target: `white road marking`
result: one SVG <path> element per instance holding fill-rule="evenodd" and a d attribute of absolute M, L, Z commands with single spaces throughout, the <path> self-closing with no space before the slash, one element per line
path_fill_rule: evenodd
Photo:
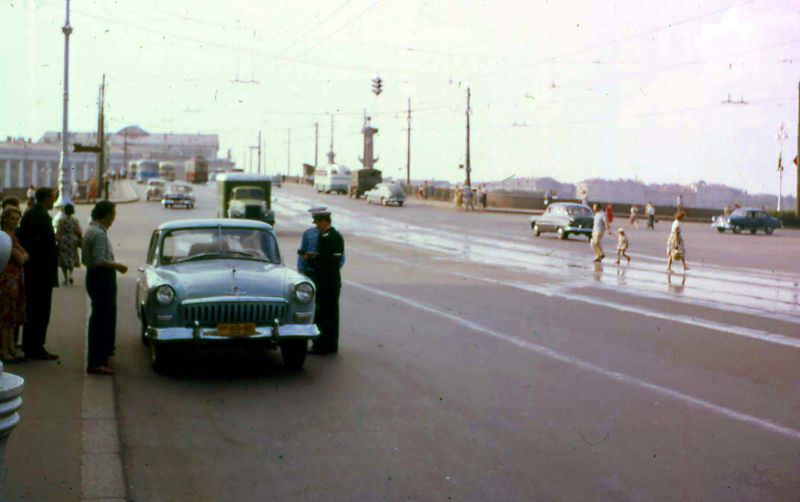
<path fill-rule="evenodd" d="M 777 424 L 770 420 L 753 416 L 656 384 L 588 362 L 583 360 L 490 328 L 447 312 L 402 296 L 355 282 L 345 281 L 345 284 L 371 294 L 381 296 L 406 305 L 450 320 L 466 328 L 538 354 L 542 356 L 604 376 L 613 380 L 653 392 L 736 421 L 795 440 L 800 441 L 800 431 Z"/>
<path fill-rule="evenodd" d="M 576 281 L 541 285 L 527 283 L 519 281 L 511 281 L 490 278 L 474 274 L 440 270 L 438 270 L 442 273 L 522 290 L 531 293 L 549 297 L 555 297 L 594 305 L 657 319 L 684 324 L 752 339 L 795 348 L 800 348 L 800 339 L 784 335 L 751 328 L 718 322 L 696 317 L 662 312 L 663 311 L 613 301 L 600 299 L 589 296 L 571 292 L 570 289 L 584 286 Z M 360 250 L 355 253 L 389 261 L 406 266 L 418 266 L 421 264 L 387 256 L 383 254 Z"/>
<path fill-rule="evenodd" d="M 451 272 L 451 274 L 467 278 L 510 287 L 549 297 L 555 297 L 610 308 L 615 310 L 698 327 L 790 347 L 800 348 L 800 339 L 755 329 L 713 321 L 696 317 L 662 312 L 657 310 L 596 298 L 590 296 L 569 292 L 567 288 L 555 287 L 540 287 L 536 285 L 515 281 L 505 281 L 482 277 L 477 275 Z"/>

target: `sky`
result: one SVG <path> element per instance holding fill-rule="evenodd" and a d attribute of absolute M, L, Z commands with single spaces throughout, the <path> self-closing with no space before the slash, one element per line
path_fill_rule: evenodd
<path fill-rule="evenodd" d="M 249 150 L 262 130 L 267 172 L 298 174 L 303 162 L 314 163 L 314 124 L 319 123 L 319 163 L 323 162 L 330 142 L 331 115 L 335 123 L 334 146 L 337 162 L 358 168 L 362 149 L 361 128 L 365 111 L 379 130 L 375 140 L 376 167 L 393 178 L 405 176 L 408 99 L 412 106 L 411 177 L 463 181 L 466 146 L 466 92 L 471 91 L 471 162 L 474 180 L 551 176 L 568 183 L 595 177 L 675 183 L 718 182 L 760 193 L 778 193 L 779 123 L 785 123 L 783 194 L 794 195 L 800 68 L 800 0 L 678 0 L 667 2 L 564 0 L 552 1 L 350 0 L 262 1 L 170 0 L 105 1 L 73 0 L 71 6 L 69 125 L 72 131 L 96 130 L 98 85 L 106 74 L 107 122 L 112 131 L 135 123 L 149 132 L 219 133 L 223 157 L 229 148 L 239 167 L 251 167 Z M 40 137 L 45 130 L 61 130 L 65 0 L 0 0 L 0 136 Z M 384 91 L 378 97 L 371 92 L 371 79 L 381 77 Z"/>

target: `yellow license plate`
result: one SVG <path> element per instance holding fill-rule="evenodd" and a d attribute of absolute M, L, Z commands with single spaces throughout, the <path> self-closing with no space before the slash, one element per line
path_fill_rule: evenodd
<path fill-rule="evenodd" d="M 230 337 L 247 337 L 256 334 L 256 325 L 253 323 L 237 323 L 233 324 L 217 324 L 217 333 L 219 336 Z"/>

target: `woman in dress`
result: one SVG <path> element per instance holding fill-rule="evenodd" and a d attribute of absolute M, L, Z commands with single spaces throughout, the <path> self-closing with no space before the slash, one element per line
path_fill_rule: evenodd
<path fill-rule="evenodd" d="M 25 321 L 26 303 L 23 278 L 23 265 L 28 259 L 28 255 L 17 238 L 15 230 L 19 224 L 21 213 L 19 209 L 13 206 L 6 206 L 0 218 L 0 228 L 9 235 L 13 243 L 12 254 L 6 266 L 0 273 L 0 358 L 5 363 L 12 363 L 25 360 L 15 351 L 14 334 Z"/>
<path fill-rule="evenodd" d="M 668 259 L 667 272 L 672 273 L 672 264 L 674 260 L 680 260 L 682 264 L 684 273 L 689 269 L 686 264 L 685 247 L 682 232 L 682 227 L 681 223 L 685 216 L 685 212 L 681 211 L 678 211 L 673 222 L 667 245 L 667 253 Z"/>
<path fill-rule="evenodd" d="M 58 220 L 56 232 L 56 239 L 58 247 L 58 257 L 59 263 L 63 276 L 63 284 L 73 284 L 72 271 L 81 265 L 78 253 L 78 249 L 81 245 L 82 241 L 82 234 L 80 225 L 77 219 L 74 215 L 74 205 L 68 204 L 63 208 L 63 216 Z"/>

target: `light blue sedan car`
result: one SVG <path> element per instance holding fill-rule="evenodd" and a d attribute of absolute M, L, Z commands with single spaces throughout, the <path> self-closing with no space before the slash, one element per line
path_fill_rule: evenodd
<path fill-rule="evenodd" d="M 368 204 L 380 204 L 386 206 L 392 204 L 402 207 L 405 201 L 406 197 L 402 187 L 396 183 L 379 183 L 372 189 L 364 193 Z"/>
<path fill-rule="evenodd" d="M 165 369 L 177 350 L 195 348 L 280 348 L 284 365 L 290 370 L 301 370 L 306 358 L 308 343 L 320 335 L 314 321 L 314 304 L 315 286 L 307 277 L 287 267 L 282 263 L 275 234 L 271 227 L 263 222 L 243 219 L 198 219 L 173 221 L 162 224 L 153 232 L 148 249 L 145 265 L 139 269 L 136 291 L 136 309 L 141 322 L 141 340 L 149 346 L 152 363 L 156 371 Z"/>

